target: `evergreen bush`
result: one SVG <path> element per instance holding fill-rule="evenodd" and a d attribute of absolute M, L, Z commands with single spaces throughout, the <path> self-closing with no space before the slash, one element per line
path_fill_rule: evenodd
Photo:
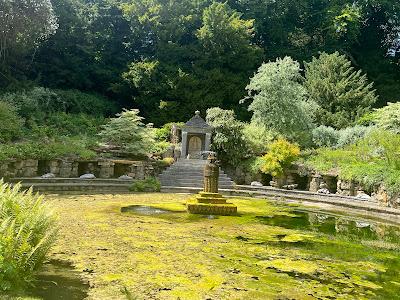
<path fill-rule="evenodd" d="M 121 113 L 116 115 L 116 118 L 112 118 L 106 125 L 104 125 L 102 130 L 99 134 L 103 142 L 106 144 L 119 147 L 121 150 L 134 153 L 140 155 L 145 155 L 150 152 L 154 144 L 153 131 L 151 128 L 147 128 L 142 121 L 144 119 L 139 116 L 139 110 L 135 109 L 130 110 L 125 110 Z"/>
<path fill-rule="evenodd" d="M 395 133 L 400 133 L 400 102 L 395 102 L 397 103 L 388 103 L 388 105 L 382 108 L 375 110 L 372 114 L 372 118 L 374 122 L 378 127 L 382 129 L 391 131 Z"/>

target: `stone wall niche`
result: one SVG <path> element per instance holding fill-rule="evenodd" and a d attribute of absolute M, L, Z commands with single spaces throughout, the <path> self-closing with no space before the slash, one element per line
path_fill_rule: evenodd
<path fill-rule="evenodd" d="M 129 164 L 119 163 L 114 163 L 114 177 L 118 178 L 118 177 L 122 176 L 127 175 L 130 173 L 130 166 Z"/>
<path fill-rule="evenodd" d="M 97 177 L 98 177 L 100 172 L 99 171 L 98 162 L 96 161 L 82 161 L 78 162 L 78 177 L 83 175 L 86 174 L 93 174 Z"/>
<path fill-rule="evenodd" d="M 50 169 L 49 162 L 48 160 L 39 160 L 38 162 L 38 166 L 37 175 L 40 176 L 44 175 L 45 174 L 50 173 Z"/>
<path fill-rule="evenodd" d="M 340 179 L 337 182 L 337 193 L 344 196 L 355 196 L 356 194 L 356 185 L 353 181 Z"/>
<path fill-rule="evenodd" d="M 337 190 L 337 186 L 338 178 L 335 176 L 325 175 L 323 176 L 322 177 L 324 182 L 325 182 L 330 193 L 335 194 L 336 194 Z"/>

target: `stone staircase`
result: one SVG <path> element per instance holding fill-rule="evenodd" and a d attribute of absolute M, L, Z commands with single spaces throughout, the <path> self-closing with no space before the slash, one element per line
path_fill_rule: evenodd
<path fill-rule="evenodd" d="M 88 194 L 123 193 L 129 193 L 129 188 L 133 182 L 132 180 L 108 179 L 90 179 L 68 178 L 51 178 L 47 179 L 39 178 L 14 178 L 7 181 L 13 184 L 20 182 L 23 189 L 33 188 L 33 191 L 50 194 Z"/>
<path fill-rule="evenodd" d="M 203 188 L 203 177 L 204 167 L 207 163 L 207 160 L 187 159 L 180 159 L 160 175 L 160 179 L 162 187 L 180 187 L 199 188 Z M 220 169 L 219 184 L 219 188 L 224 189 L 230 189 L 234 187 L 234 182 Z"/>

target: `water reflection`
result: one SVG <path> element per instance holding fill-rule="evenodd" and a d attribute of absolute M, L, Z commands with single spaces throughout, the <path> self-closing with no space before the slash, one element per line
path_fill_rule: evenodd
<path fill-rule="evenodd" d="M 157 215 L 169 213 L 172 213 L 172 211 L 167 210 L 149 206 L 137 205 L 131 205 L 133 206 L 122 207 L 121 210 L 122 213 L 128 212 L 132 212 L 141 215 Z"/>
<path fill-rule="evenodd" d="M 333 235 L 342 235 L 349 236 L 356 239 L 371 240 L 382 240 L 398 242 L 400 237 L 400 231 L 398 227 L 380 223 L 379 222 L 356 219 L 346 216 L 338 216 L 317 212 L 310 212 L 297 210 L 294 210 L 286 215 L 262 216 L 256 217 L 262 222 L 267 225 L 276 226 L 292 229 L 306 230 Z"/>

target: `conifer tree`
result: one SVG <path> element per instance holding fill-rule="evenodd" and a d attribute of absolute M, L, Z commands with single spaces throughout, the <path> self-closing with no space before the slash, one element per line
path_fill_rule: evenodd
<path fill-rule="evenodd" d="M 317 103 L 319 107 L 316 114 L 316 122 L 321 125 L 330 126 L 337 128 L 344 128 L 349 126 L 357 119 L 366 113 L 376 101 L 377 97 L 373 88 L 373 83 L 369 82 L 366 74 L 362 74 L 361 70 L 355 70 L 350 61 L 345 56 L 336 52 L 332 54 L 322 53 L 318 59 L 314 57 L 310 63 L 306 63 L 305 76 L 305 86 L 309 94 L 310 99 Z"/>

